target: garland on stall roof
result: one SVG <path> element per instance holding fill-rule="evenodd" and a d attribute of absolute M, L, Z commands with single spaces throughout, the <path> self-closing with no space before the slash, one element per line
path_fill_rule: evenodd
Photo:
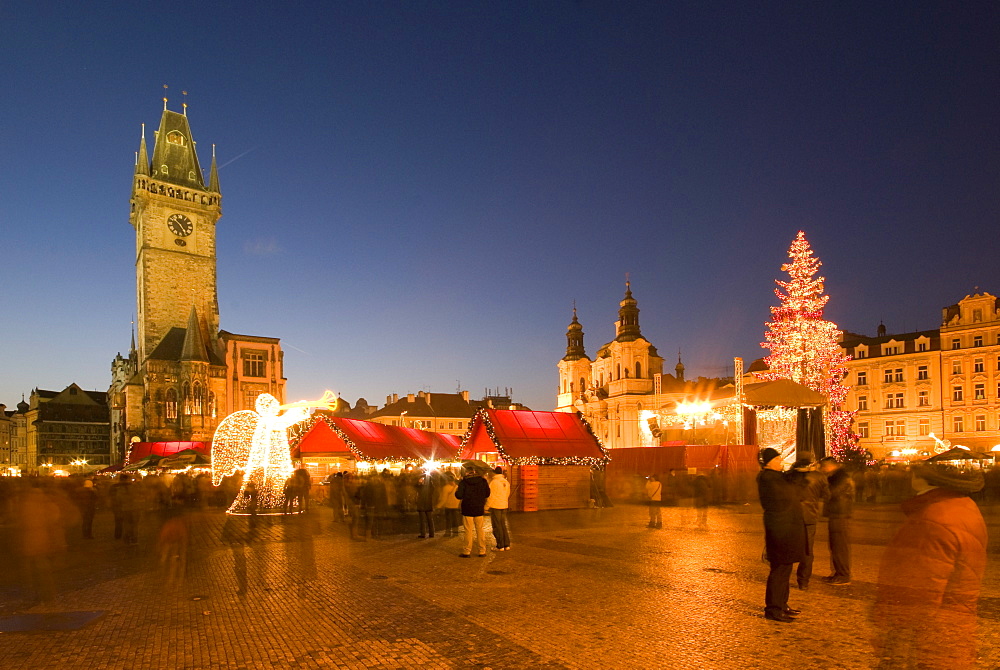
<path fill-rule="evenodd" d="M 547 458 L 537 456 L 519 457 L 512 457 L 506 451 L 497 436 L 495 428 L 486 409 L 480 409 L 472 421 L 474 427 L 476 419 L 480 419 L 491 441 L 504 461 L 510 465 L 583 465 L 591 467 L 604 468 L 610 459 L 608 452 L 599 438 L 594 433 L 589 423 L 577 412 L 577 416 L 581 420 L 587 431 L 595 440 L 602 454 L 601 458 L 582 456 Z M 471 428 L 462 441 L 462 449 L 464 450 L 473 432 Z"/>
<path fill-rule="evenodd" d="M 379 464 L 389 464 L 401 462 L 409 462 L 418 463 L 426 459 L 418 457 L 409 457 L 374 459 L 363 454 L 357 446 L 339 426 L 332 420 L 336 417 L 316 415 L 306 421 L 300 422 L 289 429 L 289 433 L 295 433 L 289 439 L 290 450 L 297 448 L 319 420 L 322 421 L 344 441 L 350 451 L 357 461 Z"/>

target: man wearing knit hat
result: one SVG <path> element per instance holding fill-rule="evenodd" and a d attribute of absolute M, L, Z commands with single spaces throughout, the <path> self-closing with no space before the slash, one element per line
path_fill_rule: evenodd
<path fill-rule="evenodd" d="M 793 565 L 803 560 L 808 553 L 807 538 L 798 488 L 782 473 L 782 462 L 779 451 L 766 447 L 760 454 L 762 469 L 757 478 L 758 491 L 763 513 L 766 553 L 770 566 L 765 595 L 765 618 L 784 623 L 792 622 L 799 611 L 789 607 L 788 602 L 790 588 L 789 583 Z"/>
<path fill-rule="evenodd" d="M 986 562 L 987 531 L 981 512 L 969 495 L 982 489 L 984 482 L 982 473 L 977 470 L 964 472 L 949 467 L 920 464 L 912 469 L 912 486 L 917 495 L 901 504 L 907 518 L 884 552 L 880 566 L 877 594 L 873 617 L 878 633 L 874 643 L 882 668 L 971 668 L 975 666 L 978 599 Z"/>

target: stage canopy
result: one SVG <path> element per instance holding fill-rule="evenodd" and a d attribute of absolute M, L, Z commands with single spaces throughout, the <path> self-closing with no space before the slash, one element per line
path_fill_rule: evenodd
<path fill-rule="evenodd" d="M 770 406 L 777 406 L 797 408 L 808 407 L 818 407 L 826 404 L 826 400 L 823 395 L 803 385 L 790 380 L 778 380 L 746 384 L 743 389 L 745 404 L 759 407 Z M 735 394 L 735 387 L 729 386 L 714 390 L 712 394 L 712 401 L 732 399 Z"/>
<path fill-rule="evenodd" d="M 353 456 L 356 460 L 380 463 L 438 461 L 452 461 L 457 459 L 461 441 L 459 436 L 404 427 L 390 426 L 368 421 L 339 417 L 319 416 L 312 419 L 301 427 L 298 437 L 291 442 L 293 456 L 298 458 L 310 455 L 334 455 Z"/>
<path fill-rule="evenodd" d="M 150 456 L 171 457 L 185 450 L 190 450 L 207 458 L 211 452 L 211 442 L 133 442 L 127 450 L 124 466 L 128 466 Z"/>
<path fill-rule="evenodd" d="M 545 464 L 604 465 L 609 459 L 607 452 L 586 421 L 576 413 L 515 410 L 480 409 L 474 418 L 473 423 L 462 444 L 462 458 L 475 458 L 477 454 L 497 452 L 509 465 Z"/>

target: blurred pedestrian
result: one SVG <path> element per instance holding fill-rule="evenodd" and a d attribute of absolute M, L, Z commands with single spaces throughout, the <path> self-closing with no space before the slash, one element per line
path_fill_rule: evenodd
<path fill-rule="evenodd" d="M 461 502 L 461 510 L 465 535 L 463 551 L 460 556 L 467 559 L 471 554 L 474 540 L 478 541 L 479 557 L 487 556 L 484 526 L 485 505 L 490 493 L 490 488 L 485 478 L 476 470 L 468 467 L 464 472 L 463 478 L 458 484 L 456 496 Z"/>
<path fill-rule="evenodd" d="M 808 550 L 804 559 L 797 564 L 796 575 L 797 585 L 800 590 L 807 590 L 812 576 L 814 553 L 814 544 L 817 526 L 821 513 L 823 504 L 829 497 L 829 486 L 826 476 L 816 470 L 816 466 L 809 457 L 799 459 L 795 462 L 789 476 L 791 480 L 798 488 L 801 501 L 802 512 L 806 530 Z"/>
<path fill-rule="evenodd" d="M 75 501 L 80 511 L 82 526 L 82 537 L 85 539 L 93 539 L 93 522 L 96 511 L 97 501 L 98 495 L 93 482 L 89 479 L 85 479 L 82 484 L 75 492 Z"/>
<path fill-rule="evenodd" d="M 414 503 L 419 519 L 420 529 L 418 539 L 433 538 L 435 534 L 433 514 L 438 495 L 436 477 L 433 472 L 426 472 L 417 479 L 415 502 Z"/>
<path fill-rule="evenodd" d="M 440 506 L 444 509 L 445 519 L 445 536 L 453 536 L 458 534 L 457 529 L 460 523 L 460 508 L 461 502 L 456 496 L 458 485 L 457 479 L 454 473 L 450 471 L 446 473 L 445 480 L 441 488 L 439 499 Z"/>
<path fill-rule="evenodd" d="M 645 493 L 647 502 L 649 519 L 647 527 L 653 529 L 662 527 L 661 505 L 662 501 L 663 487 L 657 474 L 653 474 L 648 477 L 645 486 Z"/>
<path fill-rule="evenodd" d="M 808 552 L 806 533 L 798 489 L 782 472 L 782 461 L 779 451 L 770 447 L 762 450 L 760 458 L 762 469 L 757 478 L 758 492 L 762 508 L 765 534 L 766 559 L 770 566 L 765 593 L 765 619 L 781 622 L 792 622 L 799 611 L 789 606 L 790 577 L 793 565 L 803 560 Z"/>
<path fill-rule="evenodd" d="M 702 472 L 695 476 L 693 483 L 694 503 L 697 514 L 697 525 L 700 530 L 707 530 L 708 508 L 710 504 L 712 491 L 711 483 L 707 476 Z"/>
<path fill-rule="evenodd" d="M 489 496 L 486 505 L 490 512 L 492 530 L 496 543 L 496 551 L 508 551 L 510 547 L 510 535 L 508 523 L 508 514 L 510 485 L 504 474 L 503 468 L 498 466 L 494 469 L 494 473 L 489 482 Z"/>
<path fill-rule="evenodd" d="M 115 484 L 111 486 L 110 492 L 111 504 L 114 520 L 114 539 L 121 539 L 127 544 L 137 544 L 137 531 L 139 507 L 138 495 L 129 475 L 122 473 Z"/>
<path fill-rule="evenodd" d="M 823 578 L 824 582 L 834 585 L 849 585 L 851 581 L 851 521 L 855 496 L 854 482 L 849 472 L 832 457 L 825 457 L 820 462 L 821 471 L 827 476 L 829 488 L 829 497 L 824 507 L 823 515 L 828 519 L 828 534 L 832 574 Z"/>
<path fill-rule="evenodd" d="M 16 518 L 20 552 L 22 559 L 26 585 L 44 602 L 54 599 L 56 589 L 53 571 L 53 561 L 57 555 L 66 551 L 65 522 L 56 498 L 51 492 L 43 490 L 41 483 L 35 480 L 20 498 L 16 507 Z"/>
<path fill-rule="evenodd" d="M 950 467 L 921 464 L 912 469 L 912 487 L 917 495 L 901 504 L 906 519 L 884 552 L 879 570 L 877 595 L 873 615 L 876 630 L 875 649 L 882 669 L 933 669 L 952 670 L 975 667 L 978 601 L 987 558 L 987 529 L 979 508 L 969 496 L 983 489 L 983 474 L 978 471 L 962 472 Z"/>

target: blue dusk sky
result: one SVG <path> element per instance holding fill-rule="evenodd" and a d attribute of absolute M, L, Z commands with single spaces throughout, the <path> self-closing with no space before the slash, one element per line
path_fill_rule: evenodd
<path fill-rule="evenodd" d="M 34 387 L 108 389 L 112 357 L 128 351 L 135 304 L 135 244 L 127 207 L 141 124 L 157 127 L 166 83 L 170 110 L 181 111 L 182 91 L 203 167 L 217 145 L 224 214 L 217 228 L 221 326 L 232 332 L 282 338 L 289 400 L 318 397 L 326 388 L 380 405 L 390 393 L 513 387 L 516 401 L 551 410 L 575 299 L 589 354 L 614 337 L 614 322 L 629 272 L 644 334 L 673 367 L 680 349 L 689 376 L 730 374 L 733 357 L 758 358 L 774 286 L 791 240 L 802 228 L 822 262 L 830 300 L 826 315 L 844 329 L 872 334 L 881 320 L 891 333 L 936 328 L 942 308 L 977 290 L 1000 294 L 996 239 L 1000 212 L 1000 5 L 996 2 L 777 3 L 540 1 L 536 2 L 25 2 L 14 0 L 0 6 L 4 101 L 0 129 L 3 316 L 0 322 L 0 401 L 12 406 Z"/>

